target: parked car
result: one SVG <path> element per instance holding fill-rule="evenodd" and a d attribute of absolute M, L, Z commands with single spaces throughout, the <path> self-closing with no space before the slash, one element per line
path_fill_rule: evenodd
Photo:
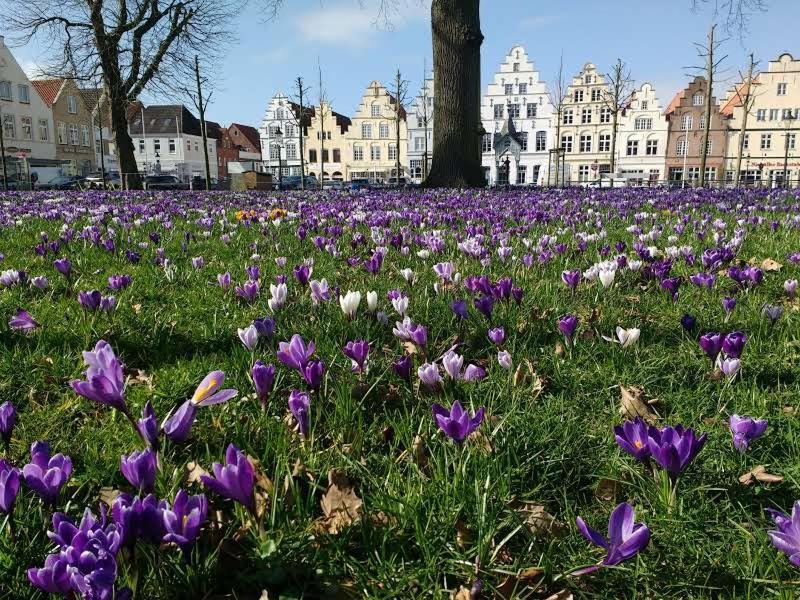
<path fill-rule="evenodd" d="M 30 183 L 25 175 L 17 174 L 13 174 L 8 177 L 8 182 L 7 186 L 9 191 L 26 190 L 30 188 Z M 5 182 L 1 173 L 0 176 L 0 191 L 5 190 Z"/>
<path fill-rule="evenodd" d="M 54 178 L 47 182 L 37 184 L 36 188 L 40 190 L 73 190 L 77 189 L 84 178 L 80 176 L 69 176 L 63 175 Z"/>
<path fill-rule="evenodd" d="M 89 188 L 101 188 L 103 184 L 103 177 L 101 173 L 96 172 L 89 175 L 84 179 L 83 184 Z M 107 172 L 105 175 L 105 183 L 107 187 L 121 187 L 121 180 L 119 174 L 115 172 Z"/>
<path fill-rule="evenodd" d="M 282 178 L 278 183 L 281 190 L 301 190 L 301 181 L 300 176 L 287 176 Z M 315 176 L 305 176 L 305 190 L 314 190 L 319 189 L 319 183 Z"/>
<path fill-rule="evenodd" d="M 152 175 L 146 177 L 144 183 L 144 189 L 153 191 L 160 190 L 189 190 L 189 185 L 181 181 L 176 177 L 171 175 Z"/>
<path fill-rule="evenodd" d="M 370 189 L 371 185 L 369 179 L 351 179 L 349 187 L 352 190 Z"/>
<path fill-rule="evenodd" d="M 345 182 L 337 180 L 333 180 L 331 181 L 325 181 L 323 185 L 323 189 L 341 190 L 345 190 Z"/>

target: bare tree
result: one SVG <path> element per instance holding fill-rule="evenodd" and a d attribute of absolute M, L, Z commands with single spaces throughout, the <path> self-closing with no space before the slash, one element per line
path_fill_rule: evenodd
<path fill-rule="evenodd" d="M 299 133 L 300 176 L 300 180 L 301 190 L 305 190 L 305 162 L 304 129 L 307 117 L 309 117 L 305 103 L 309 90 L 305 85 L 302 76 L 298 76 L 295 81 L 297 111 L 293 110 L 289 111 L 294 117 L 295 125 Z"/>
<path fill-rule="evenodd" d="M 324 156 L 326 131 L 325 127 L 326 115 L 325 113 L 326 107 L 330 107 L 326 91 L 324 87 L 321 66 L 318 60 L 318 113 L 317 117 L 319 124 L 320 145 L 319 162 L 319 178 L 320 187 L 324 187 L 324 175 L 325 161 Z"/>
<path fill-rule="evenodd" d="M 185 86 L 180 88 L 181 93 L 191 101 L 197 110 L 199 115 L 201 128 L 201 134 L 203 146 L 205 174 L 205 190 L 209 192 L 211 183 L 210 176 L 210 166 L 208 150 L 208 144 L 207 125 L 205 115 L 213 94 L 213 90 L 204 94 L 203 87 L 209 83 L 208 79 L 201 76 L 200 62 L 199 57 L 195 54 L 194 63 L 195 86 L 194 89 Z"/>
<path fill-rule="evenodd" d="M 404 105 L 408 99 L 408 92 L 409 82 L 403 79 L 400 71 L 398 67 L 393 82 L 394 86 L 391 92 L 394 102 L 392 118 L 395 126 L 395 141 L 396 145 L 395 166 L 395 172 L 397 184 L 399 185 L 402 171 L 401 164 L 401 123 L 406 119 L 406 115 Z"/>
<path fill-rule="evenodd" d="M 605 75 L 608 88 L 601 90 L 603 106 L 608 109 L 612 117 L 612 135 L 610 153 L 610 166 L 611 174 L 615 173 L 616 163 L 616 150 L 620 116 L 627 107 L 634 93 L 634 83 L 629 69 L 625 62 L 618 58 L 610 73 Z"/>
<path fill-rule="evenodd" d="M 163 92 L 174 92 L 180 84 L 193 79 L 193 57 L 198 54 L 210 59 L 218 57 L 224 48 L 224 41 L 231 38 L 229 28 L 242 0 L 85 0 L 0 0 L 0 19 L 6 27 L 18 34 L 18 41 L 25 43 L 35 38 L 42 40 L 50 50 L 49 65 L 42 70 L 49 75 L 67 76 L 78 81 L 93 81 L 95 74 L 101 73 L 111 113 L 111 124 L 118 152 L 121 172 L 127 175 L 128 187 L 139 187 L 140 183 L 132 141 L 128 132 L 127 109 L 145 89 Z"/>
<path fill-rule="evenodd" d="M 422 105 L 421 112 L 418 102 L 417 109 L 417 117 L 422 121 L 424 134 L 424 147 L 423 156 L 422 179 L 423 181 L 427 179 L 429 168 L 429 149 L 428 145 L 429 129 L 432 114 L 431 116 L 429 105 L 428 86 L 429 79 L 427 73 L 426 63 L 424 61 L 423 70 L 423 84 L 420 98 Z"/>
<path fill-rule="evenodd" d="M 553 86 L 548 88 L 548 97 L 550 102 L 553 107 L 555 118 L 555 135 L 554 146 L 550 151 L 553 157 L 548 164 L 555 166 L 555 178 L 552 173 L 548 173 L 548 184 L 558 186 L 559 184 L 560 160 L 562 151 L 561 144 L 561 136 L 562 116 L 566 101 L 567 85 L 564 75 L 563 54 L 560 59 L 558 74 Z"/>
<path fill-rule="evenodd" d="M 727 31 L 731 33 L 736 30 L 741 38 L 746 31 L 749 20 L 752 15 L 756 13 L 766 11 L 768 7 L 768 0 L 691 0 L 691 6 L 693 11 L 698 11 L 704 5 L 713 4 L 713 12 L 714 20 L 723 22 Z"/>
<path fill-rule="evenodd" d="M 5 152 L 4 129 L 4 125 L 2 113 L 2 104 L 0 104 L 0 164 L 2 168 L 2 176 L 3 190 L 7 192 L 8 190 L 8 179 L 6 157 Z M 0 67 L 4 67 L 1 63 Z"/>
<path fill-rule="evenodd" d="M 757 64 L 752 53 L 749 56 L 749 62 L 746 76 L 740 73 L 741 83 L 736 85 L 735 90 L 735 95 L 742 109 L 742 118 L 739 135 L 737 158 L 735 170 L 735 186 L 738 186 L 740 182 L 741 166 L 743 157 L 748 118 L 756 99 L 754 73 Z"/>

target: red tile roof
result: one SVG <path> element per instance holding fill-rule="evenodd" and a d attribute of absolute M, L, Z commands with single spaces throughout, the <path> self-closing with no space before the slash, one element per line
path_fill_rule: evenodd
<path fill-rule="evenodd" d="M 749 84 L 745 82 L 741 82 L 731 93 L 730 96 L 720 109 L 720 113 L 724 116 L 732 118 L 735 108 L 742 106 L 743 102 L 743 97 L 747 96 L 748 92 Z"/>
<path fill-rule="evenodd" d="M 668 116 L 679 106 L 682 99 L 685 98 L 685 94 L 686 90 L 684 89 L 677 93 L 671 101 L 663 113 Z"/>
<path fill-rule="evenodd" d="M 51 109 L 55 101 L 55 100 L 63 86 L 65 80 L 63 79 L 56 79 L 34 80 L 30 81 L 46 105 Z"/>
<path fill-rule="evenodd" d="M 232 123 L 231 126 L 236 126 L 238 129 L 247 140 L 253 148 L 260 149 L 260 136 L 258 132 L 254 127 L 241 124 L 237 123 Z"/>

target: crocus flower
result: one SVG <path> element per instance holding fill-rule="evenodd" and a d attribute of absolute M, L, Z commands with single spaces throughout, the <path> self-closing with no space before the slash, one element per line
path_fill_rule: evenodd
<path fill-rule="evenodd" d="M 9 327 L 13 330 L 28 333 L 36 329 L 39 325 L 27 311 L 20 308 L 19 307 L 9 321 Z"/>
<path fill-rule="evenodd" d="M 195 391 L 191 399 L 187 400 L 166 418 L 162 426 L 162 430 L 172 441 L 180 443 L 187 439 L 196 417 L 197 407 L 208 406 L 223 403 L 236 396 L 238 392 L 234 389 L 220 389 L 225 380 L 225 373 L 221 371 L 213 371 L 206 376 Z"/>
<path fill-rule="evenodd" d="M 36 276 L 31 279 L 31 285 L 39 290 L 46 290 L 49 286 L 49 280 L 44 276 Z"/>
<path fill-rule="evenodd" d="M 681 324 L 684 329 L 688 332 L 693 331 L 696 325 L 696 319 L 694 316 L 687 313 L 681 317 Z"/>
<path fill-rule="evenodd" d="M 71 595 L 72 591 L 70 568 L 68 561 L 60 553 L 47 555 L 43 568 L 30 568 L 27 572 L 28 579 L 34 587 L 48 594 L 58 594 L 64 597 Z"/>
<path fill-rule="evenodd" d="M 11 514 L 19 491 L 20 483 L 20 474 L 18 470 L 0 458 L 0 513 L 7 514 Z"/>
<path fill-rule="evenodd" d="M 741 357 L 742 352 L 747 341 L 747 336 L 742 332 L 737 331 L 728 334 L 724 339 L 722 343 L 722 349 L 728 357 L 737 359 Z"/>
<path fill-rule="evenodd" d="M 566 285 L 574 292 L 577 288 L 579 284 L 581 277 L 581 270 L 567 270 L 562 272 L 561 278 L 565 285 Z"/>
<path fill-rule="evenodd" d="M 72 265 L 68 258 L 63 258 L 61 259 L 55 260 L 53 264 L 56 270 L 65 277 L 69 279 L 71 275 Z"/>
<path fill-rule="evenodd" d="M 737 302 L 736 298 L 730 297 L 725 297 L 721 300 L 724 311 L 729 315 L 735 308 Z"/>
<path fill-rule="evenodd" d="M 378 297 L 377 292 L 371 291 L 366 294 L 367 307 L 367 311 L 371 314 L 375 313 L 377 309 L 378 305 Z"/>
<path fill-rule="evenodd" d="M 472 382 L 481 380 L 485 378 L 487 374 L 485 369 L 477 365 L 471 364 L 465 368 L 462 378 L 466 382 Z"/>
<path fill-rule="evenodd" d="M 491 320 L 494 304 L 494 300 L 493 296 L 489 295 L 482 295 L 482 296 L 474 300 L 474 305 L 477 310 L 487 318 L 487 320 Z"/>
<path fill-rule="evenodd" d="M 662 429 L 650 428 L 648 439 L 648 447 L 653 459 L 674 478 L 681 474 L 688 466 L 705 444 L 708 434 L 703 434 L 698 437 L 692 428 L 687 428 L 680 425 L 674 427 L 668 426 Z"/>
<path fill-rule="evenodd" d="M 449 412 L 443 407 L 435 402 L 432 406 L 432 411 L 434 419 L 440 429 L 444 432 L 446 436 L 458 443 L 463 442 L 470 434 L 476 430 L 483 420 L 485 412 L 484 408 L 478 409 L 474 416 L 470 417 L 469 413 L 463 409 L 459 401 L 455 400 Z"/>
<path fill-rule="evenodd" d="M 458 317 L 463 320 L 467 319 L 468 315 L 466 301 L 462 299 L 458 299 L 450 302 L 450 307 L 453 313 Z"/>
<path fill-rule="evenodd" d="M 618 445 L 626 452 L 630 454 L 640 461 L 644 462 L 650 457 L 650 452 L 648 444 L 649 430 L 648 426 L 640 416 L 632 421 L 628 420 L 621 426 L 614 426 L 615 439 Z"/>
<path fill-rule="evenodd" d="M 778 319 L 782 316 L 783 312 L 783 307 L 767 304 L 763 306 L 762 312 L 769 320 L 771 325 L 775 325 Z"/>
<path fill-rule="evenodd" d="M 569 314 L 564 316 L 559 319 L 558 324 L 559 331 L 564 335 L 569 345 L 571 345 L 577 328 L 578 322 L 577 316 Z"/>
<path fill-rule="evenodd" d="M 217 274 L 217 281 L 219 286 L 223 291 L 227 291 L 231 285 L 231 274 L 228 272 L 224 272 L 226 273 Z"/>
<path fill-rule="evenodd" d="M 442 381 L 442 380 L 438 367 L 435 363 L 425 363 L 418 368 L 418 376 L 420 380 L 425 386 L 431 390 L 435 389 Z"/>
<path fill-rule="evenodd" d="M 263 318 L 258 318 L 253 320 L 252 324 L 255 328 L 259 336 L 269 340 L 272 338 L 275 328 L 275 320 L 270 317 L 265 317 Z"/>
<path fill-rule="evenodd" d="M 505 339 L 505 330 L 501 327 L 496 327 L 488 331 L 488 337 L 492 343 L 498 346 L 502 344 Z"/>
<path fill-rule="evenodd" d="M 269 307 L 274 313 L 285 305 L 288 295 L 288 289 L 285 283 L 282 282 L 277 284 L 270 284 L 270 290 L 271 296 L 267 303 Z"/>
<path fill-rule="evenodd" d="M 201 475 L 200 479 L 204 486 L 224 497 L 229 498 L 241 504 L 254 514 L 255 510 L 255 497 L 254 493 L 255 479 L 255 472 L 252 464 L 244 452 L 237 448 L 233 443 L 226 448 L 225 465 L 214 462 L 212 466 L 213 478 L 209 475 Z"/>
<path fill-rule="evenodd" d="M 128 455 L 122 455 L 120 461 L 120 470 L 129 483 L 141 492 L 152 492 L 155 482 L 157 466 L 156 454 L 152 449 L 148 448 L 140 452 L 133 452 Z"/>
<path fill-rule="evenodd" d="M 50 445 L 46 442 L 34 442 L 31 447 L 31 462 L 23 467 L 22 472 L 26 484 L 38 494 L 46 504 L 54 505 L 57 500 L 61 488 L 71 475 L 72 469 L 71 459 L 60 453 L 54 456 L 50 457 Z"/>
<path fill-rule="evenodd" d="M 307 345 L 299 334 L 294 334 L 289 342 L 280 342 L 277 354 L 278 359 L 287 367 L 301 371 L 308 363 L 315 350 L 314 342 L 310 341 Z"/>
<path fill-rule="evenodd" d="M 344 296 L 339 295 L 339 301 L 341 309 L 345 316 L 350 320 L 354 319 L 361 299 L 361 293 L 359 292 L 348 291 Z"/>
<path fill-rule="evenodd" d="M 423 347 L 427 345 L 427 328 L 419 324 L 415 324 L 408 327 L 408 332 L 409 338 L 415 345 L 419 347 Z"/>
<path fill-rule="evenodd" d="M 172 507 L 163 509 L 163 521 L 165 534 L 163 538 L 163 542 L 172 542 L 179 546 L 184 553 L 188 553 L 196 541 L 207 516 L 207 498 L 202 494 L 190 497 L 182 488 L 177 494 Z"/>
<path fill-rule="evenodd" d="M 325 370 L 325 364 L 320 360 L 312 360 L 307 363 L 301 371 L 301 375 L 311 389 L 318 390 L 321 386 Z"/>
<path fill-rule="evenodd" d="M 159 427 L 155 412 L 149 399 L 147 400 L 142 410 L 142 416 L 137 423 L 137 428 L 142 438 L 152 447 L 157 450 L 158 449 Z"/>
<path fill-rule="evenodd" d="M 309 421 L 310 399 L 309 394 L 297 390 L 293 390 L 290 395 L 288 406 L 298 425 L 300 432 L 303 437 L 307 437 L 309 430 Z"/>
<path fill-rule="evenodd" d="M 118 291 L 122 290 L 126 288 L 131 284 L 132 280 L 131 276 L 126 274 L 121 275 L 113 275 L 108 278 L 108 288 L 114 291 Z"/>
<path fill-rule="evenodd" d="M 433 269 L 436 274 L 443 281 L 441 282 L 447 283 L 451 281 L 456 268 L 452 262 L 445 262 L 443 263 L 439 263 L 433 266 Z"/>
<path fill-rule="evenodd" d="M 300 285 L 304 287 L 308 284 L 309 280 L 312 270 L 307 264 L 303 264 L 294 268 L 293 273 L 294 277 Z"/>
<path fill-rule="evenodd" d="M 618 504 L 610 515 L 608 529 L 609 540 L 605 539 L 601 534 L 589 527 L 581 517 L 576 517 L 576 523 L 581 535 L 591 543 L 606 550 L 607 554 L 601 564 L 574 572 L 573 575 L 581 575 L 598 570 L 602 566 L 614 566 L 630 559 L 647 546 L 650 536 L 650 531 L 644 523 L 634 523 L 634 510 L 630 504 L 626 503 Z"/>
<path fill-rule="evenodd" d="M 717 332 L 709 332 L 700 337 L 699 344 L 702 349 L 713 363 L 715 363 L 718 356 L 722 349 L 723 340 L 721 334 Z"/>
<path fill-rule="evenodd" d="M 251 303 L 255 301 L 258 295 L 260 284 L 256 281 L 246 281 L 242 285 L 234 287 L 236 296 L 246 301 Z"/>
<path fill-rule="evenodd" d="M 109 313 L 113 312 L 116 308 L 117 300 L 115 296 L 112 295 L 101 298 L 100 307 L 99 307 L 102 312 Z"/>
<path fill-rule="evenodd" d="M 85 373 L 86 381 L 72 380 L 70 384 L 75 393 L 90 400 L 113 407 L 127 415 L 129 414 L 125 400 L 125 382 L 121 363 L 108 343 L 101 339 L 96 344 L 93 351 L 83 351 L 83 359 L 88 368 Z"/>
<path fill-rule="evenodd" d="M 241 327 L 237 330 L 239 338 L 248 351 L 254 351 L 259 339 L 259 334 L 257 329 L 253 324 L 243 329 Z"/>
<path fill-rule="evenodd" d="M 733 437 L 733 446 L 742 453 L 746 452 L 751 442 L 763 435 L 768 425 L 767 420 L 763 420 L 755 419 L 751 417 L 741 416 L 735 414 L 730 416 L 729 427 Z"/>
<path fill-rule="evenodd" d="M 741 367 L 741 360 L 734 358 L 726 358 L 720 362 L 720 369 L 723 373 L 728 379 L 733 379 L 739 371 Z"/>
<path fill-rule="evenodd" d="M 446 373 L 451 379 L 456 380 L 460 379 L 464 360 L 463 357 L 457 354 L 451 350 L 444 354 L 442 358 L 442 364 Z"/>
<path fill-rule="evenodd" d="M 512 367 L 512 357 L 508 351 L 503 350 L 498 353 L 497 358 L 498 364 L 504 369 L 509 371 Z"/>
<path fill-rule="evenodd" d="M 369 343 L 365 340 L 357 340 L 348 342 L 343 349 L 343 352 L 347 357 L 351 359 L 353 372 L 363 373 L 364 372 L 369 350 Z"/>
<path fill-rule="evenodd" d="M 86 311 L 95 311 L 99 309 L 102 298 L 101 292 L 97 290 L 93 290 L 88 292 L 82 291 L 78 293 L 78 302 Z"/>
<path fill-rule="evenodd" d="M 315 305 L 317 305 L 323 302 L 330 300 L 330 292 L 328 283 L 326 279 L 322 279 L 321 281 L 312 280 L 310 283 L 310 290 L 312 301 Z"/>
<path fill-rule="evenodd" d="M 271 364 L 267 365 L 258 359 L 254 364 L 251 370 L 251 375 L 257 396 L 263 408 L 265 408 L 274 384 L 275 372 L 275 367 Z"/>
<path fill-rule="evenodd" d="M 413 360 L 411 356 L 406 355 L 394 362 L 392 364 L 393 369 L 397 375 L 408 383 L 411 383 L 411 372 L 413 365 Z"/>
<path fill-rule="evenodd" d="M 608 288 L 612 285 L 615 278 L 616 270 L 612 269 L 602 268 L 598 270 L 598 277 L 604 289 Z"/>
<path fill-rule="evenodd" d="M 798 286 L 798 279 L 791 279 L 785 281 L 783 285 L 785 291 L 790 300 L 795 298 Z"/>
<path fill-rule="evenodd" d="M 0 439 L 2 439 L 7 448 L 10 443 L 12 432 L 17 420 L 17 413 L 15 407 L 10 401 L 5 401 L 0 407 Z"/>
<path fill-rule="evenodd" d="M 630 328 L 626 329 L 618 326 L 616 328 L 616 334 L 620 344 L 625 348 L 635 345 L 638 341 L 640 336 L 640 329 L 636 328 Z"/>
<path fill-rule="evenodd" d="M 774 547 L 781 552 L 787 555 L 791 564 L 800 568 L 800 501 L 796 501 L 792 510 L 791 516 L 775 510 L 769 511 L 775 522 L 777 529 L 771 530 L 767 532 Z"/>

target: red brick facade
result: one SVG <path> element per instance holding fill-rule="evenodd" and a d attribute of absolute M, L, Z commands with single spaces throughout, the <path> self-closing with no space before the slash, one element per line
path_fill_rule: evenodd
<path fill-rule="evenodd" d="M 238 161 L 242 158 L 240 153 L 249 153 L 260 154 L 261 151 L 259 134 L 255 128 L 240 124 L 232 123 L 229 127 L 220 129 L 221 135 L 218 150 L 218 176 L 221 181 L 229 176 L 228 169 L 228 163 Z"/>

